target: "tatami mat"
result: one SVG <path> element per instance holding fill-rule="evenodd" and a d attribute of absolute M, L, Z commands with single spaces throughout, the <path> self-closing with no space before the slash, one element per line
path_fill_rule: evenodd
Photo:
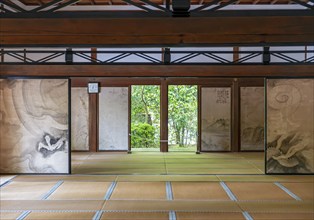
<path fill-rule="evenodd" d="M 10 220 L 15 219 L 21 215 L 23 213 L 21 212 L 1 212 L 0 210 L 0 219 L 3 220 Z"/>
<path fill-rule="evenodd" d="M 105 194 L 111 183 L 112 182 L 65 182 L 59 187 L 57 189 L 48 199 L 55 200 L 67 199 L 72 200 L 78 200 L 85 199 L 98 200 L 104 199 Z"/>
<path fill-rule="evenodd" d="M 314 212 L 312 213 L 250 213 L 254 220 L 313 220 L 314 218 Z"/>
<path fill-rule="evenodd" d="M 257 182 L 251 183 L 247 182 L 243 183 L 239 182 L 230 182 L 225 184 L 227 184 L 227 185 L 239 201 L 240 200 L 294 200 L 294 198 L 293 198 L 273 183 L 255 183 Z"/>
<path fill-rule="evenodd" d="M 314 183 L 282 183 L 282 185 L 295 194 L 303 200 L 314 200 Z"/>
<path fill-rule="evenodd" d="M 217 175 L 217 176 L 221 181 L 234 182 L 312 182 L 313 184 L 314 180 L 314 176 L 306 176 L 286 175 L 280 175 L 282 176 L 274 175 Z"/>
<path fill-rule="evenodd" d="M 110 200 L 105 203 L 103 210 L 121 210 L 136 211 L 140 210 L 147 211 L 147 210 L 152 211 L 193 211 L 222 212 L 241 212 L 241 210 L 237 204 L 237 203 L 229 201 L 155 201 L 139 201 L 133 200 L 135 201 L 115 200 Z"/>
<path fill-rule="evenodd" d="M 0 193 L 1 200 L 35 200 L 42 199 L 42 197 L 57 183 L 55 182 L 11 182 L 11 183 L 1 188 Z"/>
<path fill-rule="evenodd" d="M 263 166 L 264 156 L 263 152 L 257 153 L 209 153 L 197 154 L 190 152 L 186 153 L 174 152 L 167 153 L 153 152 L 148 153 L 138 152 L 130 154 L 123 153 L 117 154 L 109 152 L 98 152 L 96 153 L 92 153 L 87 157 L 83 157 L 81 154 L 73 153 L 72 156 L 74 164 L 72 171 L 75 174 L 96 174 L 117 175 L 140 174 L 147 175 L 151 174 L 158 175 L 169 175 L 182 174 L 189 175 L 222 174 L 263 174 L 264 170 Z"/>
<path fill-rule="evenodd" d="M 61 200 L 0 200 L 0 206 L 2 210 L 100 210 L 103 205 L 105 201 L 96 200 L 73 200 L 69 201 Z"/>
<path fill-rule="evenodd" d="M 45 182 L 49 181 L 56 182 L 61 180 L 66 182 L 69 181 L 75 181 L 94 182 L 108 182 L 115 181 L 117 177 L 116 175 L 22 175 L 14 178 L 15 183 L 16 182 Z"/>
<path fill-rule="evenodd" d="M 204 181 L 219 181 L 218 177 L 214 175 L 122 175 L 117 177 L 117 181 L 125 182 L 144 181 L 190 181 L 199 181 L 197 182 Z"/>
<path fill-rule="evenodd" d="M 56 219 L 61 220 L 71 219 L 78 220 L 91 220 L 95 214 L 95 212 L 32 212 L 24 219 L 29 219 L 48 220 L 52 220 Z"/>
<path fill-rule="evenodd" d="M 0 175 L 0 184 L 2 184 L 14 178 L 15 177 L 17 176 L 14 175 Z"/>
<path fill-rule="evenodd" d="M 205 154 L 185 153 L 118 153 L 99 152 L 95 153 L 76 153 L 72 155 L 75 166 L 73 175 L 21 175 L 15 176 L 9 175 L 0 177 L 3 182 L 15 177 L 0 189 L 0 200 L 1 219 L 15 219 L 22 214 L 22 210 L 31 212 L 25 219 L 90 219 L 94 218 L 99 219 L 176 219 L 181 220 L 206 219 L 230 219 L 234 220 L 247 218 L 271 220 L 313 219 L 314 207 L 313 189 L 314 185 L 314 175 L 263 175 L 264 153 L 211 153 Z M 299 197 L 301 201 L 296 197 L 294 198 L 284 191 L 285 188 Z M 232 197 L 232 193 L 236 198 Z"/>
<path fill-rule="evenodd" d="M 125 168 L 117 169 L 109 169 L 105 167 L 100 168 L 98 167 L 90 168 L 80 167 L 76 169 L 73 169 L 72 172 L 74 174 L 94 174 L 99 175 L 104 174 L 117 175 L 138 174 L 156 174 L 154 175 L 166 174 L 166 170 L 164 169 L 146 169 L 142 168 L 136 169 L 128 169 L 126 164 Z"/>
<path fill-rule="evenodd" d="M 127 199 L 134 200 L 132 199 L 141 200 L 152 200 L 156 199 L 158 200 L 162 199 L 165 200 L 166 198 L 166 184 L 163 182 L 118 182 L 113 193 L 111 197 L 111 199 Z"/>
<path fill-rule="evenodd" d="M 193 212 L 176 212 L 176 219 L 179 220 L 190 220 L 194 219 L 201 220 L 208 220 L 212 219 L 219 220 L 245 220 L 244 215 L 243 217 L 242 213 L 227 213 L 209 212 L 201 212 L 197 213 Z"/>
<path fill-rule="evenodd" d="M 219 183 L 211 182 L 172 182 L 172 190 L 174 199 L 183 200 L 229 200 L 228 196 Z"/>
<path fill-rule="evenodd" d="M 259 169 L 255 168 L 249 169 L 208 169 L 186 169 L 183 168 L 179 169 L 167 169 L 167 173 L 170 174 L 202 174 L 200 175 L 207 174 L 211 174 L 209 175 L 218 174 L 244 174 L 242 173 L 249 174 L 262 174 L 262 173 Z"/>
<path fill-rule="evenodd" d="M 313 201 L 304 202 L 296 201 L 265 201 L 261 202 L 253 201 L 248 201 L 244 202 L 238 202 L 239 206 L 245 211 L 249 212 L 249 213 L 253 212 L 258 213 L 314 213 L 314 205 Z"/>
<path fill-rule="evenodd" d="M 102 216 L 101 220 L 121 220 L 128 219 L 145 220 L 143 219 L 152 220 L 169 220 L 169 216 L 168 212 L 104 212 L 102 215 Z"/>

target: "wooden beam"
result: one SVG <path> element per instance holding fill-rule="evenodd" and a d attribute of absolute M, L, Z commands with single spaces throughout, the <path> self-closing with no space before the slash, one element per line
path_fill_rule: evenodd
<path fill-rule="evenodd" d="M 0 76 L 38 76 L 61 77 L 253 77 L 282 76 L 292 77 L 293 76 L 297 77 L 306 76 L 313 77 L 313 65 L 251 65 L 11 65 L 5 64 L 0 66 Z"/>
<path fill-rule="evenodd" d="M 156 45 L 165 47 L 183 45 L 214 45 L 237 44 L 268 44 L 313 43 L 314 33 L 314 28 L 308 28 L 314 26 L 314 21 L 313 16 L 242 16 L 214 17 L 198 17 L 180 18 L 158 17 L 132 18 L 33 18 L 26 19 L 8 18 L 1 18 L 0 41 L 1 46 L 31 46 L 84 45 L 88 46 L 99 45 Z M 98 28 L 103 26 L 105 23 L 105 28 Z"/>
<path fill-rule="evenodd" d="M 131 78 L 127 77 L 108 77 L 104 78 L 100 77 L 95 78 L 83 77 L 71 77 L 71 86 L 74 87 L 87 87 L 88 82 L 94 81 L 95 82 L 99 82 L 101 88 L 102 87 L 111 87 L 109 86 L 116 87 L 123 87 L 131 85 L 159 85 L 161 84 L 161 80 L 160 78 L 148 77 L 150 78 L 144 77 L 135 77 Z"/>

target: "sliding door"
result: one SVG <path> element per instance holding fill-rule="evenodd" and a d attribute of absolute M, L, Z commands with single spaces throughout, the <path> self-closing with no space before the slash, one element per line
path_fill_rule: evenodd
<path fill-rule="evenodd" d="M 201 87 L 201 92 L 201 142 L 200 140 L 201 151 L 231 151 L 231 87 Z"/>
<path fill-rule="evenodd" d="M 127 151 L 129 147 L 129 87 L 101 87 L 101 90 L 99 94 L 99 151 Z"/>
<path fill-rule="evenodd" d="M 240 140 L 240 151 L 260 151 L 264 150 L 264 87 L 253 87 L 240 87 L 240 133 L 241 131 Z"/>
<path fill-rule="evenodd" d="M 86 87 L 74 87 L 72 88 L 71 89 L 71 137 L 72 151 L 89 151 L 89 95 Z"/>

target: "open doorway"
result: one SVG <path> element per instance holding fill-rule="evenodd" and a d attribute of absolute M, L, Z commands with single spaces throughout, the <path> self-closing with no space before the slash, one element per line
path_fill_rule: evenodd
<path fill-rule="evenodd" d="M 160 86 L 156 85 L 132 85 L 131 88 L 131 151 L 149 151 L 160 152 Z"/>
<path fill-rule="evenodd" d="M 195 85 L 169 85 L 168 90 L 168 151 L 181 151 L 188 152 L 186 151 L 195 152 L 197 149 L 198 123 L 198 87 Z"/>

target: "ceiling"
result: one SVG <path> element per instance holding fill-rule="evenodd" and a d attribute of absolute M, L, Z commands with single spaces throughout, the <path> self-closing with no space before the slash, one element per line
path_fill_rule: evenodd
<path fill-rule="evenodd" d="M 240 5 L 268 5 L 285 4 L 283 5 L 292 4 L 296 4 L 291 0 L 239 0 L 234 3 Z M 73 5 L 127 5 L 129 4 L 121 0 L 81 0 L 77 3 Z M 35 6 L 36 5 L 42 5 L 50 2 L 53 0 L 20 0 L 23 4 Z M 191 4 L 194 5 L 199 5 L 209 3 L 213 1 L 214 0 L 191 0 Z M 159 5 L 161 5 L 165 4 L 166 0 L 150 0 L 150 1 Z M 133 0 L 133 2 L 140 4 L 146 4 L 138 0 Z M 220 3 L 229 2 L 225 0 L 221 0 Z M 308 0 L 299 0 L 303 2 L 308 2 Z M 67 2 L 67 0 L 66 0 L 61 3 Z M 172 0 L 170 0 L 171 3 Z"/>

